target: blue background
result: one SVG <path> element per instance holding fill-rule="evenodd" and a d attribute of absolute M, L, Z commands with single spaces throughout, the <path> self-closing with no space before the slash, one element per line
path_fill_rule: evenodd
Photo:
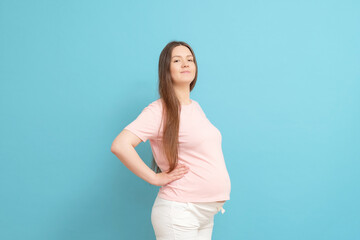
<path fill-rule="evenodd" d="M 231 199 L 224 206 L 226 213 L 216 215 L 213 239 L 280 240 L 360 240 L 360 163 L 360 5 L 359 1 L 172 1 L 10 1 L 0 0 L 0 96 L 1 100 L 0 203 L 0 239 L 9 240 L 17 239 L 52 240 L 75 239 L 155 239 L 150 219 L 151 208 L 158 189 L 139 178 L 126 168 L 110 151 L 111 143 L 127 124 L 134 120 L 144 107 L 158 98 L 157 85 L 157 69 L 160 52 L 170 40 L 180 40 L 189 43 L 194 50 L 198 63 L 198 81 L 190 97 L 198 101 L 211 122 L 221 131 L 223 139 L 223 151 L 232 184 Z M 147 142 L 139 145 L 136 149 L 143 160 L 150 166 L 151 160 L 151 146 Z"/>

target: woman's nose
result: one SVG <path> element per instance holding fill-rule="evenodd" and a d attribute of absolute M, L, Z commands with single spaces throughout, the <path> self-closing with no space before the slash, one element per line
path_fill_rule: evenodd
<path fill-rule="evenodd" d="M 186 61 L 184 61 L 182 65 L 184 66 L 182 67 L 186 66 L 189 66 L 189 63 Z"/>

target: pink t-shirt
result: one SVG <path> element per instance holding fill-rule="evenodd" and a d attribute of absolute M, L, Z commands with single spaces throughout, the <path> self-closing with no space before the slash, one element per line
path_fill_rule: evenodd
<path fill-rule="evenodd" d="M 230 178 L 225 163 L 222 150 L 222 137 L 220 132 L 208 119 L 197 101 L 191 100 L 191 104 L 182 105 L 180 116 L 178 164 L 179 163 L 189 166 L 189 171 L 181 178 L 161 187 L 158 192 L 158 196 L 164 199 L 181 202 L 207 202 L 229 200 L 231 188 Z M 146 106 L 137 118 L 124 128 L 132 132 L 145 142 L 149 139 L 153 155 L 158 166 L 163 172 L 169 169 L 169 165 L 162 150 L 161 137 L 163 132 L 162 111 L 162 102 L 160 98 Z"/>

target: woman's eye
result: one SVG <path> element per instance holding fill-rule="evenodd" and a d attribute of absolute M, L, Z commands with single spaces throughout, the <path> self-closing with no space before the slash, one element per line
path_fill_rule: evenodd
<path fill-rule="evenodd" d="M 189 59 L 189 61 L 194 61 L 191 59 Z M 178 60 L 173 61 L 176 62 L 180 60 Z"/>

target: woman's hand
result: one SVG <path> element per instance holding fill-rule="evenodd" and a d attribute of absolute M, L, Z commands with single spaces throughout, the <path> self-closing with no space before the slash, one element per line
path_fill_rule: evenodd
<path fill-rule="evenodd" d="M 162 172 L 155 175 L 154 185 L 158 186 L 162 186 L 167 184 L 173 181 L 177 180 L 181 178 L 189 171 L 189 167 L 183 164 L 178 164 L 175 168 L 171 173 Z"/>

